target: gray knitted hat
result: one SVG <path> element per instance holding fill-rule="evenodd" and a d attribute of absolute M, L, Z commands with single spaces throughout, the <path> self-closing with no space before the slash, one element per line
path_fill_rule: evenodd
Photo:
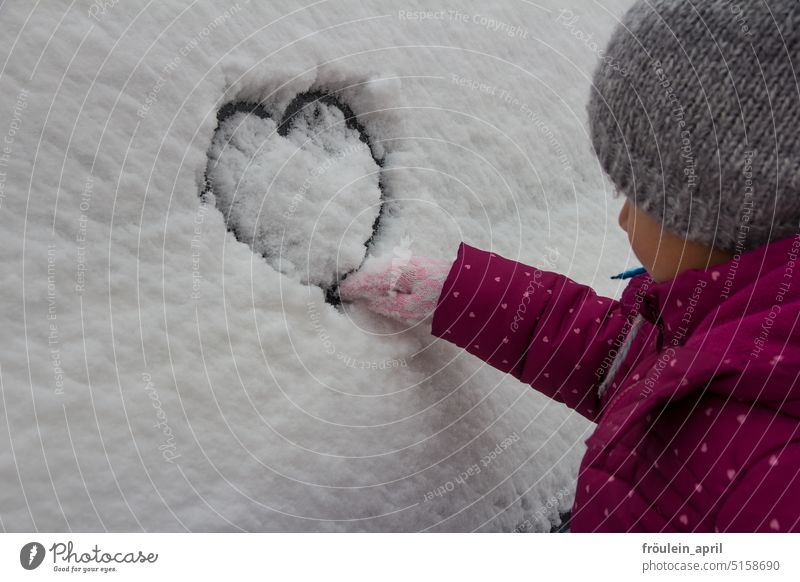
<path fill-rule="evenodd" d="M 800 21 L 799 0 L 743 0 L 739 3 L 720 0 L 640 0 L 628 11 L 614 32 L 595 74 L 588 109 L 592 142 L 603 168 L 615 184 L 632 202 L 681 237 L 734 252 L 744 252 L 800 231 L 800 69 Z"/>

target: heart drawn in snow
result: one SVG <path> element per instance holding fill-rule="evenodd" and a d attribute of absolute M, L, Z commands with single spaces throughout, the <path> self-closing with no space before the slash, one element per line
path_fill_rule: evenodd
<path fill-rule="evenodd" d="M 336 302 L 335 286 L 344 275 L 359 268 L 378 227 L 384 200 L 381 182 L 381 160 L 374 155 L 367 134 L 348 106 L 329 94 L 310 92 L 297 95 L 277 122 L 262 105 L 242 102 L 228 104 L 218 111 L 218 126 L 209 149 L 206 174 L 207 188 L 236 238 L 264 257 L 273 268 L 304 283 L 318 285 L 326 291 L 329 302 Z"/>

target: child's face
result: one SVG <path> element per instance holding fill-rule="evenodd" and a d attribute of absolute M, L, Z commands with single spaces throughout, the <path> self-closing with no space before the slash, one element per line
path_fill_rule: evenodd
<path fill-rule="evenodd" d="M 626 199 L 619 216 L 619 224 L 626 232 L 634 253 L 654 281 L 659 282 L 671 279 L 684 270 L 692 268 L 704 269 L 716 264 L 730 260 L 733 254 L 692 241 L 689 241 L 666 229 L 662 228 L 661 224 Z"/>

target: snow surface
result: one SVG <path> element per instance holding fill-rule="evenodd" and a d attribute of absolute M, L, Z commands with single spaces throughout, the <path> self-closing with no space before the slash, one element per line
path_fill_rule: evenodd
<path fill-rule="evenodd" d="M 293 217 L 320 221 L 319 240 L 286 250 L 294 267 L 280 270 L 233 236 L 212 199 L 200 201 L 219 108 L 230 101 L 260 101 L 274 120 L 301 91 L 332 92 L 353 109 L 385 162 L 381 177 L 389 201 L 371 252 L 377 257 L 423 255 L 451 258 L 461 241 L 573 277 L 617 298 L 625 284 L 607 277 L 637 263 L 615 221 L 619 207 L 589 145 L 585 105 L 598 52 L 629 0 L 446 2 L 437 5 L 383 0 L 131 2 L 88 0 L 67 3 L 8 0 L 0 5 L 0 251 L 3 261 L 0 372 L 0 524 L 4 530 L 263 531 L 546 531 L 572 503 L 575 477 L 592 425 L 576 414 L 417 327 L 408 330 L 356 308 L 335 309 L 315 282 L 362 258 L 355 251 L 369 221 L 353 218 L 376 201 L 375 179 L 363 151 L 341 159 L 297 201 Z M 245 186 L 266 192 L 277 165 L 294 155 L 294 177 L 325 167 L 313 144 L 269 139 Z M 269 235 L 290 195 L 278 179 L 261 212 L 247 204 L 239 210 Z M 242 139 L 269 131 L 268 122 L 244 122 Z M 310 226 L 300 221 L 290 235 L 304 239 Z M 341 204 L 322 209 L 343 186 Z"/>
<path fill-rule="evenodd" d="M 265 257 L 271 266 L 290 277 L 299 278 L 302 283 L 329 287 L 346 273 L 358 268 L 365 259 L 366 243 L 372 235 L 374 223 L 380 212 L 379 166 L 357 131 L 346 126 L 343 112 L 338 107 L 322 103 L 311 103 L 306 114 L 299 114 L 285 137 L 278 134 L 276 121 L 242 111 L 224 120 L 215 134 L 209 153 L 209 181 L 219 209 L 240 240 Z"/>

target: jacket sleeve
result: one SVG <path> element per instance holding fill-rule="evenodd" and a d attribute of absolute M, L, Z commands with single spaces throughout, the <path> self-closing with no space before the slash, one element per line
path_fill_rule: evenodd
<path fill-rule="evenodd" d="M 500 370 L 513 376 L 596 422 L 601 410 L 597 392 L 612 362 L 616 347 L 622 343 L 630 325 L 619 301 L 599 296 L 590 288 L 559 274 L 538 269 L 462 243 L 442 289 L 432 320 L 432 334 L 455 344 Z"/>
<path fill-rule="evenodd" d="M 800 459 L 800 443 L 795 442 L 764 456 L 753 463 L 740 475 L 736 477 L 734 483 L 728 490 L 722 500 L 716 519 L 716 531 L 723 532 L 757 533 L 764 532 L 800 532 L 800 505 L 797 501 L 800 496 L 800 475 L 798 471 Z"/>

